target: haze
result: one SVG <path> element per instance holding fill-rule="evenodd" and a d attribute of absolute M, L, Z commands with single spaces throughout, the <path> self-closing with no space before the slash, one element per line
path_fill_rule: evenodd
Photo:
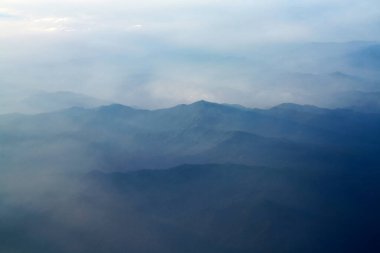
<path fill-rule="evenodd" d="M 1 113 L 27 111 L 22 103 L 31 96 L 44 92 L 68 91 L 87 95 L 98 99 L 146 108 L 161 108 L 203 99 L 218 102 L 238 103 L 252 107 L 268 107 L 284 102 L 306 103 L 322 106 L 334 106 L 337 93 L 356 91 L 370 92 L 377 91 L 378 74 L 372 67 L 352 64 L 350 56 L 369 46 L 376 45 L 380 35 L 380 4 L 376 0 L 360 1 L 309 1 L 301 0 L 239 1 L 195 0 L 175 1 L 167 0 L 123 1 L 77 0 L 56 1 L 48 0 L 24 1 L 19 0 L 11 1 L 5 0 L 0 5 L 0 97 Z"/>

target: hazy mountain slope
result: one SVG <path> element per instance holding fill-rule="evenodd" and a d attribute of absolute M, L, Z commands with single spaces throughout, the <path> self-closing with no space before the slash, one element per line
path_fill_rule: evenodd
<path fill-rule="evenodd" d="M 194 161 L 209 163 L 214 162 L 240 162 L 245 164 L 275 166 L 285 165 L 294 166 L 311 163 L 315 165 L 322 163 L 321 166 L 341 161 L 343 166 L 347 166 L 347 161 L 362 160 L 363 164 L 375 166 L 378 161 L 376 154 L 380 146 L 380 115 L 354 112 L 349 110 L 331 110 L 292 104 L 285 104 L 266 110 L 250 109 L 201 101 L 190 105 L 184 105 L 156 111 L 140 110 L 120 105 L 113 105 L 92 109 L 73 108 L 52 113 L 33 115 L 8 115 L 0 117 L 0 139 L 2 146 L 0 151 L 2 159 L 11 167 L 23 166 L 27 160 L 40 167 L 58 167 L 51 164 L 60 161 L 57 166 L 75 169 L 112 168 L 116 170 L 151 168 L 164 168 Z"/>
<path fill-rule="evenodd" d="M 287 167 L 328 169 L 338 166 L 349 168 L 357 166 L 357 162 L 354 156 L 355 153 L 342 148 L 332 146 L 320 145 L 313 145 L 291 141 L 286 139 L 262 137 L 245 132 L 231 132 L 228 138 L 214 147 L 190 158 L 188 162 L 195 161 L 198 163 L 206 163 L 210 161 L 221 163 L 229 163 L 233 162 L 241 164 L 250 164 L 274 167 Z M 369 162 L 365 163 L 361 159 L 361 164 L 367 166 L 374 166 Z"/>
<path fill-rule="evenodd" d="M 377 70 L 380 66 L 380 44 L 374 44 L 357 51 L 354 52 L 349 55 L 351 64 L 359 68 L 366 69 Z"/>
<path fill-rule="evenodd" d="M 376 183 L 379 179 L 379 173 L 365 170 L 359 172 L 336 170 L 329 171 L 291 170 L 275 170 L 267 168 L 254 168 L 232 165 L 208 165 L 198 166 L 186 165 L 167 171 L 144 171 L 128 174 L 115 174 L 107 176 L 95 174 L 95 178 L 99 179 L 119 193 L 137 195 L 143 199 L 138 205 L 142 213 L 153 214 L 152 218 L 159 218 L 161 226 L 175 226 L 175 231 L 184 231 L 183 238 L 179 237 L 187 245 L 188 240 L 204 239 L 205 245 L 198 241 L 188 252 L 195 252 L 206 247 L 212 252 L 218 250 L 225 252 L 293 252 L 297 250 L 301 252 L 333 252 L 339 250 L 354 252 L 360 249 L 366 251 L 377 245 L 374 240 L 376 233 L 372 226 L 379 223 L 377 212 L 380 206 L 373 201 L 380 196 L 380 189 Z M 368 231 L 364 239 L 361 235 L 360 229 Z M 179 251 L 184 247 L 180 243 L 175 250 Z M 152 205 L 158 206 L 152 212 Z M 363 217 L 364 212 L 369 216 Z"/>
<path fill-rule="evenodd" d="M 10 94 L 7 99 L 4 103 L 4 107 L 0 109 L 0 114 L 5 113 L 10 113 L 14 112 L 23 113 L 41 113 L 50 112 L 67 109 L 73 107 L 93 108 L 104 105 L 111 104 L 111 102 L 83 94 L 69 91 L 44 92 L 40 91 L 37 91 L 25 94 L 20 97 L 15 94 Z"/>
<path fill-rule="evenodd" d="M 361 112 L 374 113 L 380 113 L 380 92 L 370 92 L 350 91 L 352 92 L 348 92 L 342 93 L 337 95 L 337 100 L 334 104 L 335 107 L 341 107 L 349 108 L 353 110 Z"/>
<path fill-rule="evenodd" d="M 184 252 L 223 252 L 227 253 L 246 252 L 376 252 L 380 245 L 376 240 L 378 233 L 376 229 L 380 224 L 378 214 L 380 207 L 376 200 L 380 197 L 380 189 L 377 183 L 380 175 L 377 171 L 364 170 L 360 171 L 340 170 L 277 169 L 231 165 L 186 165 L 167 170 L 140 171 L 125 173 L 110 173 L 93 172 L 80 180 L 82 189 L 71 195 L 63 191 L 50 190 L 51 199 L 42 194 L 44 201 L 38 202 L 27 208 L 20 204 L 6 207 L 13 212 L 3 212 L 0 228 L 0 232 L 7 236 L 1 236 L 0 250 L 7 252 L 47 252 L 110 253 L 133 252 L 139 253 Z M 7 210 L 2 203 L 1 210 Z M 16 242 L 23 240 L 22 244 Z"/>
<path fill-rule="evenodd" d="M 380 208 L 377 200 L 380 196 L 379 182 L 380 114 L 355 112 L 347 109 L 332 110 L 296 104 L 283 104 L 267 110 L 253 109 L 201 101 L 194 104 L 159 110 L 141 110 L 121 105 L 112 105 L 92 109 L 74 108 L 56 112 L 33 115 L 12 114 L 0 116 L 0 251 L 23 253 L 37 252 L 52 253 L 118 253 L 223 252 L 228 253 L 269 252 L 377 252 L 379 247 L 377 240 Z M 187 165 L 164 170 L 185 163 L 222 163 L 226 165 Z M 104 171 L 87 174 L 93 170 Z"/>

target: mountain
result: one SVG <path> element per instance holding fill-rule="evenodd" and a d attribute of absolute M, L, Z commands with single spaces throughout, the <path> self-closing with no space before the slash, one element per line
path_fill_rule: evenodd
<path fill-rule="evenodd" d="M 350 92 L 346 92 L 338 94 L 337 95 L 337 100 L 334 105 L 337 107 L 341 107 L 349 108 L 353 110 L 361 112 L 374 113 L 380 113 L 380 92 L 366 92 L 356 91 L 352 91 Z"/>
<path fill-rule="evenodd" d="M 376 69 L 377 71 L 380 66 L 380 44 L 374 44 L 357 51 L 350 54 L 351 59 L 351 63 L 358 67 L 363 68 Z"/>
<path fill-rule="evenodd" d="M 1 252 L 31 252 L 60 253 L 71 252 L 86 253 L 90 252 L 107 253 L 134 252 L 138 253 L 205 252 L 241 253 L 246 252 L 307 252 L 324 253 L 341 251 L 346 252 L 376 252 L 380 246 L 377 238 L 380 221 L 378 215 L 380 206 L 377 200 L 380 196 L 379 179 L 378 171 L 363 170 L 359 171 L 329 170 L 276 169 L 265 167 L 254 167 L 231 164 L 206 164 L 202 165 L 182 165 L 171 169 L 159 170 L 143 170 L 125 173 L 107 173 L 96 171 L 87 174 L 79 180 L 83 189 L 70 194 L 65 191 L 50 190 L 49 197 L 43 195 L 44 202 L 36 207 L 20 208 L 20 204 L 11 207 L 12 212 L 2 214 L 3 219 L 0 225 L 1 242 L 0 247 Z"/>
<path fill-rule="evenodd" d="M 93 108 L 108 104 L 109 102 L 82 94 L 66 91 L 60 91 L 56 92 L 39 92 L 29 96 L 25 98 L 17 105 L 18 111 L 22 112 L 33 113 L 51 112 L 66 109 L 73 107 Z"/>
<path fill-rule="evenodd" d="M 0 115 L 0 252 L 89 253 L 113 253 L 132 252 L 136 253 L 205 252 L 239 253 L 256 252 L 378 252 L 380 247 L 377 239 L 379 226 L 380 168 L 380 114 L 357 111 L 350 109 L 329 109 L 312 106 L 287 103 L 267 109 L 254 109 L 226 104 L 199 101 L 192 104 L 157 110 L 146 110 L 115 104 L 93 108 L 74 107 L 58 111 L 33 115 L 17 114 Z"/>
<path fill-rule="evenodd" d="M 380 136 L 378 129 L 380 122 L 380 115 L 363 113 L 342 109 L 333 110 L 292 104 L 283 104 L 266 110 L 241 108 L 234 106 L 201 101 L 188 105 L 181 105 L 171 108 L 156 110 L 143 110 L 120 105 L 112 105 L 91 109 L 75 108 L 46 114 L 4 116 L 0 117 L 0 130 L 3 149 L 1 154 L 11 167 L 20 167 L 24 160 L 33 159 L 35 166 L 46 167 L 56 159 L 62 160 L 62 155 L 69 158 L 52 167 L 65 167 L 75 170 L 82 170 L 86 167 L 116 171 L 163 168 L 194 162 L 200 163 L 239 162 L 249 165 L 276 166 L 312 166 L 327 167 L 341 163 L 341 166 L 356 166 L 360 161 L 367 166 L 376 166 L 378 160 L 374 154 L 379 150 Z"/>
<path fill-rule="evenodd" d="M 119 202 L 127 203 L 132 199 L 138 200 L 137 208 L 141 214 L 151 217 L 150 222 L 156 226 L 157 231 L 162 231 L 161 236 L 170 242 L 170 248 L 164 248 L 162 252 L 202 252 L 335 252 L 340 249 L 346 252 L 356 252 L 360 249 L 369 252 L 380 246 L 375 239 L 377 233 L 375 228 L 380 222 L 377 213 L 380 207 L 374 200 L 380 197 L 380 189 L 376 182 L 380 179 L 378 171 L 343 171 L 339 170 L 319 171 L 284 169 L 274 169 L 262 167 L 250 167 L 230 164 L 213 165 L 184 165 L 169 170 L 106 174 L 102 173 L 94 173 L 89 177 L 106 188 L 111 195 L 116 193 L 126 200 Z M 360 231 L 366 231 L 363 235 Z"/>
<path fill-rule="evenodd" d="M 3 70 L 2 76 L 9 76 L 9 83 L 19 83 L 20 79 L 26 79 L 21 83 L 27 83 L 38 75 L 47 77 L 35 81 L 41 89 L 51 90 L 53 80 L 61 80 L 65 74 L 71 91 L 79 92 L 84 87 L 93 87 L 88 76 L 104 73 L 99 78 L 107 78 L 109 91 L 117 90 L 122 94 L 114 94 L 119 99 L 124 99 L 127 103 L 144 107 L 161 106 L 164 98 L 168 98 L 168 104 L 173 104 L 179 101 L 188 101 L 187 92 L 192 92 L 199 94 L 198 98 L 205 97 L 214 97 L 219 101 L 238 102 L 246 106 L 267 107 L 286 102 L 302 104 L 307 103 L 325 107 L 336 101 L 334 94 L 356 90 L 367 92 L 378 91 L 379 77 L 377 53 L 380 43 L 360 41 L 345 43 L 288 43 L 256 45 L 247 49 L 240 49 L 227 52 L 208 52 L 180 47 L 175 49 L 163 42 L 159 43 L 161 47 L 153 47 L 148 41 L 149 53 L 143 56 L 130 48 L 124 48 L 110 59 L 101 52 L 89 53 L 83 58 L 61 62 L 49 67 L 50 71 L 33 66 L 33 70 L 22 76 L 18 75 L 18 70 L 13 66 Z M 91 101 L 84 103 L 87 98 L 63 98 L 66 94 L 58 94 L 58 99 L 51 93 L 33 96 L 25 101 L 19 101 L 28 94 L 9 87 L 8 89 L 3 88 L 0 94 L 0 113 L 19 112 L 45 112 L 75 106 L 91 107 L 95 104 Z M 151 93 L 145 89 L 151 85 L 170 83 L 178 77 L 198 76 L 200 81 L 211 84 L 210 88 L 202 88 L 196 91 L 189 88 L 187 78 L 180 78 L 178 85 L 173 86 L 186 92 L 176 92 L 177 96 L 171 98 L 159 93 Z M 115 61 L 122 65 L 120 69 L 114 70 L 103 68 L 104 72 L 94 71 L 90 68 L 83 68 L 83 64 L 90 66 L 92 61 Z M 211 85 L 225 83 L 218 92 L 212 90 Z M 209 64 L 213 64 L 213 71 L 204 71 Z M 134 87 L 133 92 L 125 92 L 124 87 Z M 150 97 L 149 102 L 141 99 L 141 96 Z M 103 95 L 94 89 L 91 94 Z M 95 106 L 111 103 L 102 101 Z M 150 62 L 150 68 L 146 67 L 146 62 Z M 176 66 L 177 72 L 171 71 Z M 161 85 L 160 89 L 167 90 Z M 123 71 L 129 69 L 128 74 Z"/>

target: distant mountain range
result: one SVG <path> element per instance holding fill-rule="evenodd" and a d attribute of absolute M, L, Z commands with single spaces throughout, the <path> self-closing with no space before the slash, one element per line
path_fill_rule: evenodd
<path fill-rule="evenodd" d="M 206 101 L 199 101 L 191 104 L 156 110 L 146 110 L 115 104 L 93 108 L 74 107 L 58 111 L 31 115 L 21 114 L 0 115 L 0 251 L 26 253 L 125 253 L 215 252 L 234 253 L 261 252 L 265 253 L 282 252 L 377 252 L 380 248 L 378 240 L 380 185 L 380 157 L 380 114 L 348 109 L 327 109 L 308 105 L 282 104 L 269 109 L 251 109 L 239 105 L 219 104 Z"/>
<path fill-rule="evenodd" d="M 51 158 L 65 155 L 71 158 L 81 154 L 77 159 L 84 159 L 86 164 L 91 160 L 95 165 L 90 166 L 99 169 L 124 171 L 128 170 L 165 168 L 191 162 L 202 163 L 235 162 L 250 165 L 285 167 L 304 166 L 325 167 L 342 163 L 346 166 L 355 166 L 359 161 L 369 166 L 376 166 L 378 161 L 374 154 L 378 151 L 380 140 L 380 114 L 368 114 L 345 109 L 332 110 L 293 104 L 283 104 L 266 110 L 260 109 L 250 109 L 234 105 L 218 104 L 205 101 L 201 101 L 188 105 L 179 105 L 168 109 L 150 110 L 137 109 L 117 104 L 91 109 L 75 108 L 49 113 L 33 115 L 6 115 L 0 117 L 1 146 L 9 148 L 2 151 L 3 157 L 8 157 L 8 161 L 18 164 L 25 159 L 36 159 L 35 164 L 50 161 L 30 154 L 30 147 L 41 148 L 49 147 L 49 150 L 42 150 L 37 154 L 42 156 L 49 152 Z M 58 166 L 77 167 L 78 161 L 74 159 L 72 165 L 67 158 L 67 164 L 63 163 Z M 17 161 L 12 160 L 16 151 Z"/>
<path fill-rule="evenodd" d="M 65 109 L 72 106 L 94 107 L 117 102 L 135 105 L 144 108 L 159 108 L 190 101 L 188 94 L 195 100 L 205 98 L 220 102 L 239 103 L 249 107 L 269 107 L 286 102 L 301 104 L 311 104 L 322 107 L 355 107 L 355 100 L 348 99 L 340 94 L 356 92 L 365 93 L 376 93 L 380 91 L 379 82 L 380 42 L 357 41 L 344 43 L 285 43 L 260 45 L 228 51 L 210 50 L 205 51 L 192 48 L 174 46 L 161 41 L 153 47 L 151 39 L 142 43 L 147 51 L 144 55 L 134 48 L 121 48 L 112 53 L 112 60 L 107 52 L 86 48 L 72 55 L 68 54 L 69 60 L 50 65 L 48 69 L 25 62 L 21 65 L 29 67 L 30 71 L 20 76 L 16 63 L 0 70 L 0 74 L 3 78 L 4 84 L 0 94 L 0 113 L 19 112 L 35 113 Z M 94 69 L 93 62 L 102 62 L 106 65 L 99 64 Z M 108 67 L 112 62 L 119 66 L 114 68 Z M 95 83 L 91 77 L 102 80 Z M 95 87 L 101 84 L 102 89 Z M 103 101 L 97 98 L 108 98 Z M 5 62 L 12 60 L 4 58 Z"/>
<path fill-rule="evenodd" d="M 380 113 L 380 92 L 368 92 L 352 91 L 350 92 L 346 92 L 338 94 L 337 93 L 337 98 L 334 104 L 337 107 L 342 107 L 357 111 L 371 113 Z"/>
<path fill-rule="evenodd" d="M 110 103 L 100 99 L 77 93 L 66 91 L 59 91 L 57 92 L 39 92 L 25 98 L 21 100 L 18 106 L 18 110 L 22 112 L 35 113 L 49 112 L 67 109 L 73 107 L 92 108 L 108 104 Z"/>

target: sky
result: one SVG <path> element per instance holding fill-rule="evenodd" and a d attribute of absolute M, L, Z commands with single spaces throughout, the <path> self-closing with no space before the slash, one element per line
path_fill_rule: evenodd
<path fill-rule="evenodd" d="M 242 103 L 249 106 L 269 105 L 288 100 L 298 101 L 296 90 L 277 89 L 275 81 L 265 81 L 272 73 L 297 72 L 319 75 L 323 70 L 303 70 L 300 52 L 294 60 L 301 68 L 284 69 L 279 52 L 289 58 L 290 45 L 301 45 L 318 42 L 341 43 L 353 41 L 380 41 L 380 3 L 375 0 L 354 1 L 350 0 L 273 0 L 257 1 L 237 0 L 233 1 L 219 0 L 142 0 L 138 1 L 124 0 L 1 0 L 0 5 L 0 92 L 0 106 L 6 107 L 35 92 L 44 91 L 71 91 L 111 101 L 150 108 L 163 107 L 203 99 L 221 102 Z"/>

